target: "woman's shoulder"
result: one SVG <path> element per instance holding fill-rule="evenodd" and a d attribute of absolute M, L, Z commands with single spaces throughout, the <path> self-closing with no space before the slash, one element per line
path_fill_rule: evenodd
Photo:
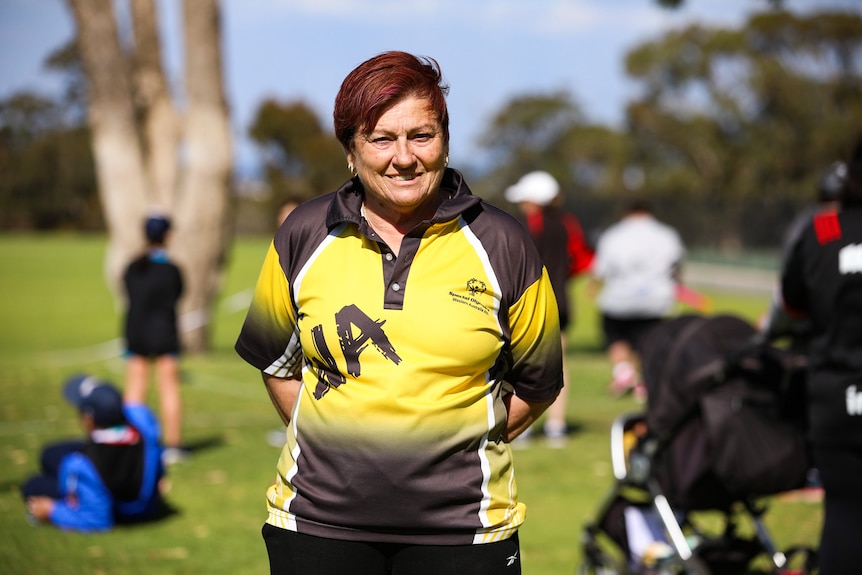
<path fill-rule="evenodd" d="M 523 239 L 532 241 L 526 228 L 522 221 L 512 214 L 506 211 L 500 207 L 482 198 L 476 207 L 477 211 L 476 221 L 484 221 L 484 225 L 488 227 L 489 231 L 512 237 L 522 237 Z"/>

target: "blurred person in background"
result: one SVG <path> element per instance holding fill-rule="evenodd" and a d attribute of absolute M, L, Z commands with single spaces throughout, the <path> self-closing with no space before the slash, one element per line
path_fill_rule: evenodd
<path fill-rule="evenodd" d="M 157 383 L 165 445 L 164 460 L 167 466 L 187 460 L 188 452 L 182 447 L 182 405 L 179 366 L 180 342 L 177 320 L 177 304 L 183 292 L 183 279 L 180 269 L 169 259 L 166 247 L 172 223 L 166 216 L 152 215 L 145 220 L 144 230 L 148 244 L 147 250 L 128 266 L 123 276 L 127 306 L 124 329 L 127 358 L 125 400 L 137 404 L 146 402 L 150 378 L 150 366 L 154 364 L 155 379 Z"/>
<path fill-rule="evenodd" d="M 261 272 L 255 294 L 236 346 L 238 354 L 261 371 L 268 391 L 289 432 L 277 466 L 276 482 L 267 491 L 268 518 L 262 530 L 272 572 L 327 575 L 440 574 L 486 575 L 522 573 L 518 531 L 525 518 L 525 504 L 518 500 L 510 442 L 534 422 L 555 399 L 562 384 L 562 360 L 557 307 L 548 275 L 526 230 L 513 217 L 473 195 L 460 173 L 448 167 L 449 120 L 441 71 L 434 59 L 387 51 L 360 64 L 344 80 L 334 103 L 334 130 L 345 151 L 352 178 L 334 192 L 300 204 L 275 235 Z"/>
<path fill-rule="evenodd" d="M 767 335 L 780 334 L 783 327 L 795 320 L 808 322 L 808 353 L 807 396 L 809 436 L 815 464 L 824 489 L 824 519 L 818 555 L 821 575 L 850 575 L 858 572 L 857 560 L 859 543 L 862 539 L 862 491 L 859 486 L 862 475 L 862 138 L 860 138 L 847 165 L 846 180 L 842 188 L 840 210 L 824 210 L 811 217 L 790 247 L 782 266 L 779 307 L 767 327 Z"/>
<path fill-rule="evenodd" d="M 40 473 L 28 479 L 21 489 L 29 514 L 34 521 L 52 524 L 63 529 L 86 532 L 108 530 L 118 522 L 127 523 L 154 518 L 165 507 L 160 490 L 164 473 L 161 457 L 160 431 L 157 419 L 146 405 L 124 403 L 120 392 L 111 384 L 92 376 L 78 375 L 70 378 L 64 385 L 63 397 L 79 411 L 81 424 L 86 434 L 86 439 L 56 443 L 45 447 L 40 456 Z"/>
<path fill-rule="evenodd" d="M 276 228 L 280 227 L 286 219 L 300 203 L 297 199 L 289 198 L 281 202 L 278 209 L 276 217 Z"/>
<path fill-rule="evenodd" d="M 789 258 L 796 243 L 803 232 L 810 225 L 813 218 L 819 213 L 840 210 L 842 196 L 848 174 L 847 164 L 842 161 L 835 161 L 825 170 L 818 183 L 816 203 L 802 211 L 789 225 L 782 242 L 781 263 L 782 267 Z M 810 329 L 810 322 L 799 318 L 788 321 L 789 317 L 782 312 L 782 303 L 780 293 L 780 286 L 778 286 L 773 297 L 770 310 L 760 319 L 760 328 L 763 332 L 771 334 L 775 337 L 779 335 L 789 337 L 792 349 L 801 353 L 807 352 L 808 337 Z"/>
<path fill-rule="evenodd" d="M 640 378 L 639 371 L 638 349 L 646 333 L 670 313 L 675 305 L 685 248 L 676 230 L 655 218 L 648 203 L 643 200 L 633 200 L 622 219 L 602 233 L 597 243 L 592 277 L 600 287 L 596 301 L 600 311 L 605 345 L 612 372 L 610 391 L 618 397 L 632 390 L 639 400 L 645 400 L 646 388 Z"/>
<path fill-rule="evenodd" d="M 842 161 L 835 161 L 822 174 L 817 186 L 816 203 L 812 205 L 799 214 L 789 226 L 782 243 L 782 262 L 787 259 L 800 234 L 810 223 L 812 218 L 820 212 L 840 209 L 841 199 L 848 175 L 848 168 L 846 163 Z"/>
<path fill-rule="evenodd" d="M 563 364 L 564 385 L 556 400 L 548 410 L 543 429 L 548 444 L 553 447 L 562 447 L 568 431 L 566 417 L 569 381 L 569 374 L 566 361 L 567 339 L 567 329 L 574 318 L 574 310 L 569 299 L 569 282 L 578 275 L 590 270 L 594 256 L 593 251 L 586 241 L 580 224 L 575 215 L 563 209 L 559 183 L 552 175 L 544 171 L 535 171 L 526 174 L 504 192 L 506 200 L 517 205 L 526 226 L 548 272 L 557 300 L 564 359 Z M 529 430 L 518 438 L 528 438 Z"/>

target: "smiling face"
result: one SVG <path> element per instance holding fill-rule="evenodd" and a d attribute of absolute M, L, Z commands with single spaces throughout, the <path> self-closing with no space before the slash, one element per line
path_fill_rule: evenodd
<path fill-rule="evenodd" d="M 355 135 L 353 149 L 347 153 L 348 161 L 353 164 L 366 191 L 365 206 L 380 216 L 394 223 L 413 218 L 430 218 L 440 203 L 439 190 L 445 167 L 446 145 L 441 125 L 426 99 L 408 96 L 395 104 L 382 115 L 372 130 Z"/>

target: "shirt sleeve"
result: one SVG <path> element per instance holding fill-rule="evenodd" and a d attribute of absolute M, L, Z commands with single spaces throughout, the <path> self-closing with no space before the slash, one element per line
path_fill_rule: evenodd
<path fill-rule="evenodd" d="M 513 363 L 511 382 L 516 394 L 527 402 L 540 403 L 554 398 L 562 387 L 562 351 L 558 308 L 547 271 L 543 268 L 541 277 L 529 287 L 510 309 L 509 314 Z"/>
<path fill-rule="evenodd" d="M 783 311 L 792 317 L 798 318 L 806 315 L 808 294 L 803 266 L 802 247 L 802 239 L 805 234 L 799 234 L 795 241 L 789 248 L 788 257 L 784 264 L 781 275 L 781 298 Z"/>
<path fill-rule="evenodd" d="M 261 270 L 250 307 L 235 347 L 238 354 L 250 364 L 267 373 L 279 377 L 297 374 L 301 366 L 302 355 L 297 331 L 295 311 L 291 303 L 289 287 L 275 245 L 271 243 Z"/>
<path fill-rule="evenodd" d="M 58 481 L 64 498 L 57 501 L 50 517 L 51 523 L 63 529 L 82 531 L 102 531 L 110 529 L 114 525 L 113 510 L 113 498 L 99 476 L 95 468 L 87 457 L 79 453 L 75 453 L 66 457 L 61 464 Z"/>

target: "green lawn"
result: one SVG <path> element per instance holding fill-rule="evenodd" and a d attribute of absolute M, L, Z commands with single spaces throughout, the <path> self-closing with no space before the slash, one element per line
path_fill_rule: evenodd
<path fill-rule="evenodd" d="M 257 373 L 239 359 L 231 349 L 244 315 L 243 293 L 253 286 L 268 239 L 239 239 L 233 248 L 223 290 L 224 298 L 214 315 L 213 351 L 205 357 L 184 357 L 185 436 L 195 451 L 191 462 L 171 469 L 169 500 L 178 513 L 160 522 L 141 526 L 119 528 L 107 534 L 83 535 L 28 525 L 17 489 L 21 481 L 36 470 L 39 448 L 44 442 L 80 434 L 75 413 L 60 397 L 59 385 L 68 374 L 87 370 L 121 383 L 123 363 L 117 355 L 120 317 L 102 278 L 103 237 L 70 235 L 32 236 L 0 236 L 0 411 L 0 573 L 7 574 L 222 574 L 262 574 L 269 570 L 259 530 L 265 517 L 264 492 L 273 477 L 278 452 L 265 442 L 266 433 L 280 425 Z M 640 409 L 633 399 L 614 400 L 607 393 L 608 368 L 600 351 L 595 311 L 581 282 L 574 289 L 578 314 L 568 358 L 572 377 L 568 417 L 577 430 L 565 449 L 550 449 L 539 443 L 516 454 L 520 494 L 528 507 L 528 520 L 521 532 L 524 572 L 529 575 L 573 574 L 579 562 L 579 530 L 593 516 L 600 499 L 612 484 L 608 447 L 609 424 L 618 413 Z M 768 517 L 768 525 L 780 545 L 815 542 L 820 524 L 819 504 L 775 501 Z M 754 318 L 766 308 L 766 297 L 712 293 L 716 310 Z"/>

